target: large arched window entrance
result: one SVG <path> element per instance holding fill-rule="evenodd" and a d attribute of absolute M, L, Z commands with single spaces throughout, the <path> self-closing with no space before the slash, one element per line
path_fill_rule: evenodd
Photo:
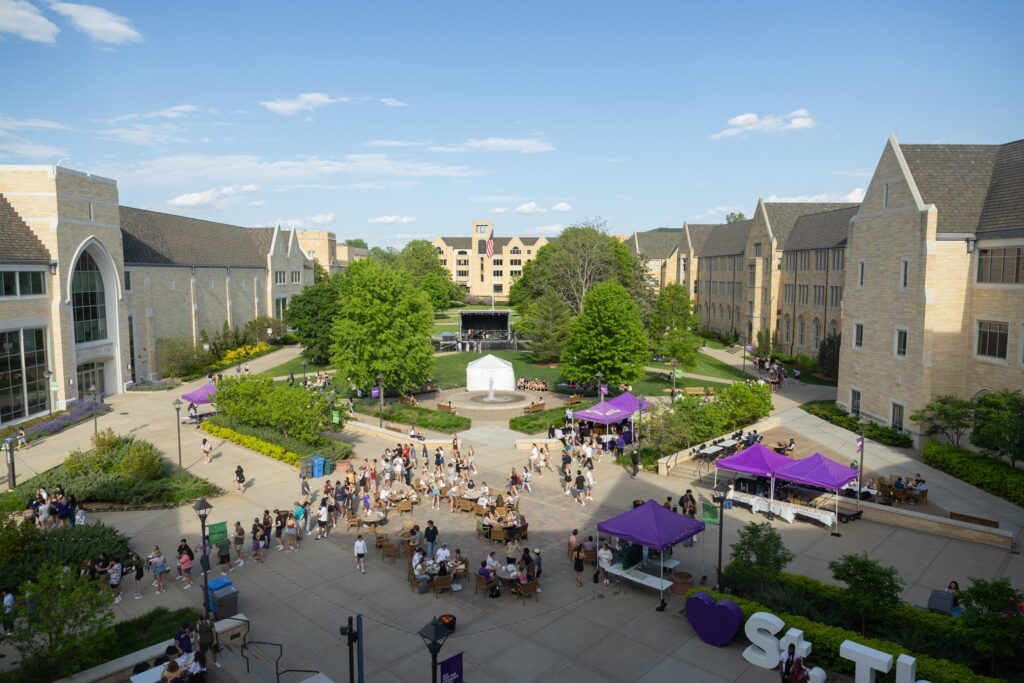
<path fill-rule="evenodd" d="M 80 344 L 107 339 L 106 303 L 103 278 L 98 265 L 90 253 L 87 251 L 82 253 L 73 271 L 71 292 L 75 343 Z"/>
<path fill-rule="evenodd" d="M 75 379 L 69 378 L 69 385 L 74 384 L 77 391 L 69 392 L 71 398 L 87 399 L 92 386 L 100 396 L 122 391 L 121 369 L 128 360 L 122 361 L 120 352 L 119 299 L 119 285 L 122 275 L 104 245 L 96 238 L 89 238 L 80 248 L 71 271 L 67 291 L 71 318 L 75 360 Z"/>

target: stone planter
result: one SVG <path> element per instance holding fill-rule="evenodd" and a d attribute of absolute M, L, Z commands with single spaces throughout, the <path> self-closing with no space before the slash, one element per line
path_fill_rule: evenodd
<path fill-rule="evenodd" d="M 677 569 L 672 572 L 672 585 L 670 589 L 671 594 L 684 595 L 696 586 L 693 575 L 680 569 Z"/>

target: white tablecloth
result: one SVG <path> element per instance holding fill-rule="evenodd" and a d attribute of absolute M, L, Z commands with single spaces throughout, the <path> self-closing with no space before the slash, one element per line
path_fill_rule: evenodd
<path fill-rule="evenodd" d="M 834 526 L 835 522 L 834 512 L 822 509 L 797 505 L 781 501 L 770 501 L 766 498 L 750 494 L 734 491 L 733 496 L 734 503 L 740 503 L 750 506 L 753 513 L 769 511 L 790 523 L 795 521 L 796 515 L 817 520 L 827 526 Z"/>

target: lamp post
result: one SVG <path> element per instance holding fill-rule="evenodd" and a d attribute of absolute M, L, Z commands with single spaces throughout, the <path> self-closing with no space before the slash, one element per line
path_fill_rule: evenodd
<path fill-rule="evenodd" d="M 676 392 L 676 368 L 678 364 L 677 359 L 673 357 L 670 361 L 670 363 L 672 370 L 672 382 L 671 401 L 674 403 Z"/>
<path fill-rule="evenodd" d="M 180 410 L 183 404 L 179 397 L 177 398 L 171 403 L 176 412 L 177 440 L 178 452 L 179 468 L 182 468 L 182 455 L 180 431 Z"/>
<path fill-rule="evenodd" d="M 339 626 L 339 632 L 342 637 L 346 639 L 349 655 L 349 677 L 350 683 L 363 682 L 362 644 L 362 640 L 360 635 L 362 631 L 362 615 L 358 614 L 354 620 L 350 615 L 347 619 L 347 625 Z M 357 644 L 359 649 L 359 663 L 358 678 L 356 672 L 356 648 Z"/>
<path fill-rule="evenodd" d="M 212 508 L 205 498 L 200 498 L 193 506 L 201 523 L 201 540 L 200 549 L 201 553 L 200 560 L 203 573 L 203 602 L 204 618 L 208 621 L 210 616 L 209 609 L 209 599 L 208 572 L 210 564 L 209 557 L 209 547 L 207 542 L 206 523 L 209 512 Z"/>
<path fill-rule="evenodd" d="M 94 383 L 89 387 L 88 392 L 90 394 L 92 402 L 92 407 L 94 426 L 94 435 L 98 433 L 98 427 L 96 407 L 96 401 L 97 389 Z"/>
<path fill-rule="evenodd" d="M 595 376 L 597 383 L 597 390 L 599 402 L 601 401 L 603 396 L 601 388 L 602 384 L 603 374 L 602 372 L 598 371 Z"/>
<path fill-rule="evenodd" d="M 431 656 L 432 683 L 437 683 L 438 679 L 437 657 L 446 639 L 451 633 L 450 629 L 434 617 L 431 622 L 417 632 L 423 640 Z"/>
<path fill-rule="evenodd" d="M 717 584 L 716 589 L 721 591 L 722 587 L 722 564 L 723 542 L 724 516 L 724 504 L 728 490 L 728 485 L 725 481 L 714 485 L 715 498 L 719 504 L 719 513 L 718 517 L 719 527 L 718 556 L 718 560 L 716 568 Z"/>
<path fill-rule="evenodd" d="M 43 372 L 43 376 L 47 383 L 47 393 L 50 398 L 48 402 L 49 408 L 49 413 L 52 417 L 53 402 L 52 397 L 53 392 L 50 391 L 49 385 L 51 378 L 53 374 L 49 369 Z"/>
<path fill-rule="evenodd" d="M 305 360 L 302 362 L 303 374 L 303 383 L 305 383 L 306 377 L 306 369 L 308 364 Z"/>
<path fill-rule="evenodd" d="M 376 378 L 377 382 L 379 398 L 379 426 L 383 429 L 383 410 L 384 394 L 382 382 L 383 382 L 383 378 L 382 374 L 378 374 Z"/>
<path fill-rule="evenodd" d="M 14 457 L 14 437 L 10 436 L 5 438 L 4 446 L 6 453 L 8 476 L 8 489 L 13 490 L 16 486 L 15 458 Z"/>
<path fill-rule="evenodd" d="M 326 401 L 328 406 L 329 415 L 329 419 L 332 425 L 334 424 L 334 420 L 333 416 L 334 406 L 336 398 L 333 391 L 327 395 Z"/>

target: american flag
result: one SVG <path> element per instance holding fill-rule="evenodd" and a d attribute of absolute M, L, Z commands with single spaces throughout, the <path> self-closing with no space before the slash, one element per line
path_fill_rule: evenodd
<path fill-rule="evenodd" d="M 493 257 L 494 250 L 493 231 L 486 241 L 486 255 L 489 259 Z"/>

